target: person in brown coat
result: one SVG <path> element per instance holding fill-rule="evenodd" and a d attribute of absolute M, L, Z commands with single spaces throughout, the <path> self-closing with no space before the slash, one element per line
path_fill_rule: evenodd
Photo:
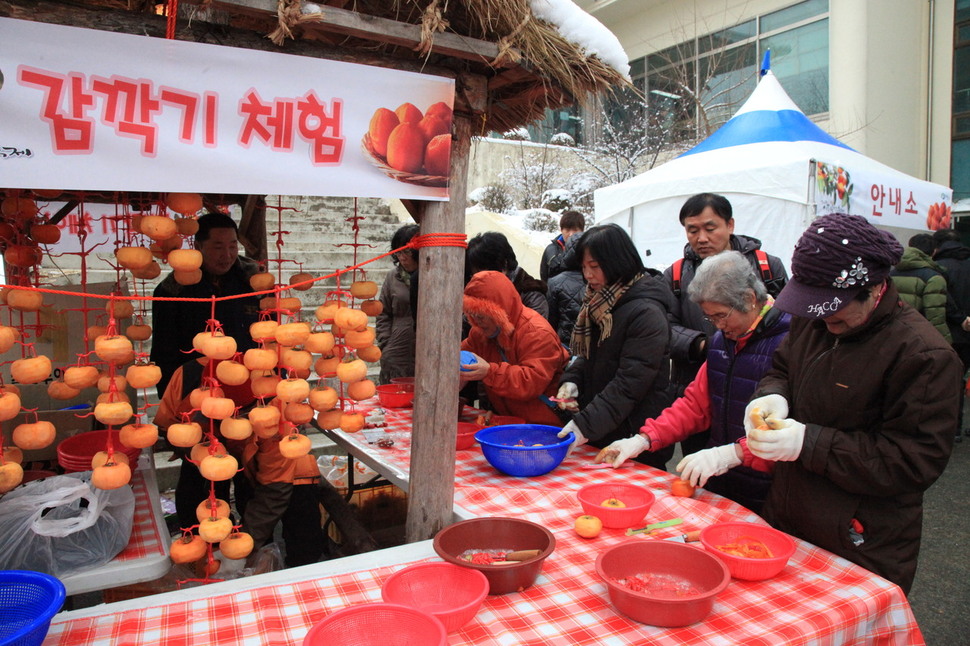
<path fill-rule="evenodd" d="M 772 368 L 762 379 L 744 414 L 748 447 L 755 456 L 777 462 L 762 516 L 774 526 L 852 561 L 909 590 L 915 574 L 920 546 L 923 492 L 942 474 L 952 449 L 960 399 L 962 367 L 957 355 L 929 321 L 901 300 L 889 274 L 902 255 L 902 247 L 889 232 L 880 231 L 859 215 L 833 214 L 816 219 L 798 241 L 792 260 L 792 278 L 775 301 L 775 308 L 792 314 L 791 330 L 774 355 Z"/>

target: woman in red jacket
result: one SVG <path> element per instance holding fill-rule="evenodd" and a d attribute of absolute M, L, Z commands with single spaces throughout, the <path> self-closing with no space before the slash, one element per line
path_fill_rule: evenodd
<path fill-rule="evenodd" d="M 496 413 L 520 417 L 531 423 L 561 426 L 561 422 L 549 398 L 555 395 L 569 355 L 552 326 L 537 312 L 525 306 L 511 281 L 502 272 L 485 271 L 474 274 L 464 290 L 463 308 L 471 329 L 461 348 L 474 354 L 477 363 L 463 365 L 460 375 L 463 384 L 468 381 L 481 381 Z"/>

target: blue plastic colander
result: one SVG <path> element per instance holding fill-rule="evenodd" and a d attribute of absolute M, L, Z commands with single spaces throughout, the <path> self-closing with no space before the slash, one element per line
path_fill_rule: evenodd
<path fill-rule="evenodd" d="M 31 646 L 40 645 L 46 636 L 53 616 L 61 609 L 65 600 L 66 592 L 64 585 L 55 577 L 40 572 L 19 570 L 2 570 L 0 574 L 0 646 Z"/>
<path fill-rule="evenodd" d="M 530 424 L 514 424 L 488 427 L 477 432 L 475 436 L 487 461 L 498 470 L 508 475 L 524 477 L 543 475 L 553 470 L 563 461 L 574 438 L 571 432 L 564 440 L 557 437 L 561 429 L 553 426 Z"/>

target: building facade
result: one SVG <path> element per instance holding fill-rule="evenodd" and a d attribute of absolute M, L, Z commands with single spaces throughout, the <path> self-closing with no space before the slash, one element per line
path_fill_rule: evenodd
<path fill-rule="evenodd" d="M 576 0 L 578 5 L 612 30 L 630 57 L 632 79 L 646 99 L 651 115 L 667 114 L 668 122 L 658 121 L 655 127 L 694 127 L 696 138 L 703 138 L 731 116 L 753 89 L 766 50 L 771 49 L 771 68 L 793 100 L 822 128 L 862 153 L 910 175 L 953 187 L 955 201 L 970 198 L 970 0 Z"/>

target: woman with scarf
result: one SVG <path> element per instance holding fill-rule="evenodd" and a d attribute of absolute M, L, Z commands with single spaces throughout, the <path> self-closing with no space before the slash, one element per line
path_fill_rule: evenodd
<path fill-rule="evenodd" d="M 760 514 L 770 483 L 770 463 L 755 457 L 747 450 L 744 425 L 744 410 L 760 380 L 770 368 L 774 352 L 788 333 L 790 316 L 772 307 L 774 301 L 744 256 L 738 251 L 726 251 L 709 258 L 700 266 L 688 289 L 689 298 L 700 307 L 706 319 L 718 329 L 710 341 L 706 359 L 683 395 L 656 418 L 646 420 L 639 434 L 614 442 L 597 456 L 595 462 L 611 462 L 615 467 L 645 451 L 655 451 L 710 429 L 711 433 L 705 449 L 686 456 L 677 466 L 682 478 L 728 498 Z"/>
<path fill-rule="evenodd" d="M 575 433 L 574 447 L 590 442 L 600 447 L 635 434 L 645 418 L 656 416 L 673 401 L 669 382 L 669 332 L 668 313 L 674 305 L 674 296 L 657 271 L 645 268 L 629 235 L 617 225 L 609 224 L 587 230 L 576 249 L 587 286 L 570 344 L 574 359 L 562 377 L 557 397 L 561 409 L 576 413 L 558 436 L 565 437 L 571 432 Z M 672 453 L 671 449 L 646 454 L 639 461 L 663 470 Z"/>

